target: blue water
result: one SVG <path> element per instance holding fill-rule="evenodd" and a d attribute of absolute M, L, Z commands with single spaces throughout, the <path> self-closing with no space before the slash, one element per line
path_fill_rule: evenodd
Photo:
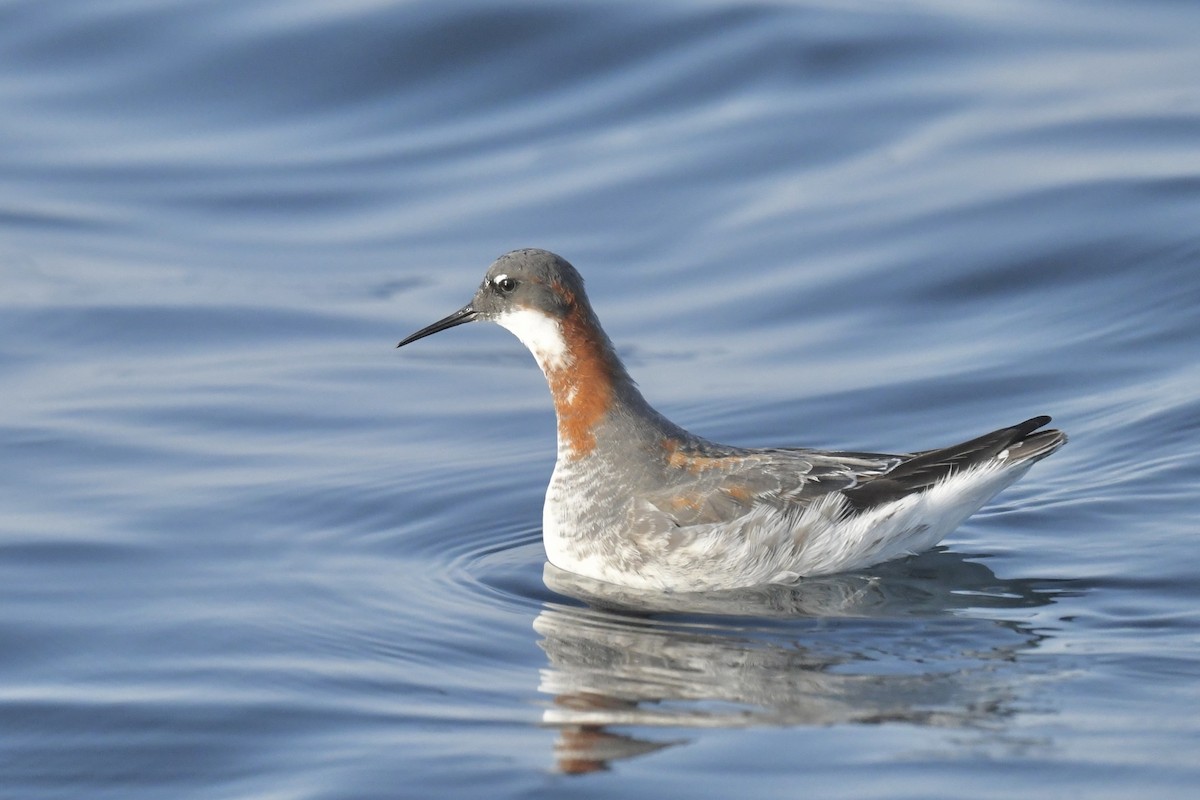
<path fill-rule="evenodd" d="M 0 2 L 0 796 L 5 798 L 788 797 L 1190 797 L 1200 776 L 1200 69 L 1200 5 L 1179 2 L 609 3 L 22 1 Z M 598 590 L 544 568 L 539 510 L 554 456 L 553 416 L 540 373 L 516 340 L 493 325 L 464 327 L 397 352 L 395 341 L 465 303 L 492 258 L 519 245 L 555 249 L 583 271 L 599 314 L 649 399 L 676 422 L 720 442 L 901 451 L 949 443 L 1047 412 L 1072 441 L 930 553 L 870 571 L 636 615 L 586 605 Z"/>

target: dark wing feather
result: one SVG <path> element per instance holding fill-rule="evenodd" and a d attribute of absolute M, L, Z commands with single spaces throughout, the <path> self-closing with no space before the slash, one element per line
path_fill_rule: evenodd
<path fill-rule="evenodd" d="M 1038 416 L 1013 426 L 997 430 L 971 440 L 944 448 L 916 453 L 882 475 L 865 480 L 859 485 L 844 491 L 852 513 L 866 510 L 916 492 L 924 491 L 955 473 L 986 463 L 1007 450 L 1009 463 L 1029 462 L 1049 455 L 1066 441 L 1066 435 L 1057 430 L 1035 431 L 1050 422 L 1050 416 Z"/>

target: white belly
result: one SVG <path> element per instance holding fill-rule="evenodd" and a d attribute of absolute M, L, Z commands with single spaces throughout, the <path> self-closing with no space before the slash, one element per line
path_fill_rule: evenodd
<path fill-rule="evenodd" d="M 928 490 L 845 519 L 837 512 L 836 498 L 814 504 L 802 512 L 790 516 L 771 506 L 762 505 L 736 521 L 689 529 L 689 543 L 678 547 L 633 541 L 626 532 L 595 524 L 602 518 L 614 519 L 609 507 L 570 488 L 578 483 L 557 472 L 548 490 L 543 515 L 543 538 L 548 560 L 558 568 L 587 577 L 634 588 L 687 592 L 740 588 L 795 581 L 807 577 L 857 570 L 930 549 L 996 494 L 1023 475 L 1029 464 L 1008 468 L 998 465 L 960 473 Z"/>

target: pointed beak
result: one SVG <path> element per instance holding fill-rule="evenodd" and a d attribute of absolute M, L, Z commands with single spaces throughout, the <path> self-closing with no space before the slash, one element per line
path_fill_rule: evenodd
<path fill-rule="evenodd" d="M 410 343 L 447 329 L 476 320 L 478 313 L 470 303 L 459 310 L 436 322 L 415 332 L 398 343 L 397 347 L 402 347 Z"/>

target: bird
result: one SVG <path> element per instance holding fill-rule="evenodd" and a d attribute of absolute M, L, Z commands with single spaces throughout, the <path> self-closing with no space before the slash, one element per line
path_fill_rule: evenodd
<path fill-rule="evenodd" d="M 1044 428 L 1051 418 L 1041 415 L 951 446 L 899 454 L 821 450 L 798 447 L 756 448 L 722 445 L 689 432 L 660 414 L 643 397 L 589 303 L 580 273 L 566 259 L 543 249 L 528 248 L 511 251 L 492 262 L 469 304 L 399 341 L 400 348 L 439 332 L 474 321 L 492 321 L 514 334 L 531 352 L 547 380 L 557 418 L 557 458 L 543 506 L 542 534 L 548 562 L 565 571 L 628 588 L 672 593 L 705 592 L 802 582 L 804 578 L 860 570 L 931 548 L 988 501 L 1068 440 L 1062 431 Z"/>

